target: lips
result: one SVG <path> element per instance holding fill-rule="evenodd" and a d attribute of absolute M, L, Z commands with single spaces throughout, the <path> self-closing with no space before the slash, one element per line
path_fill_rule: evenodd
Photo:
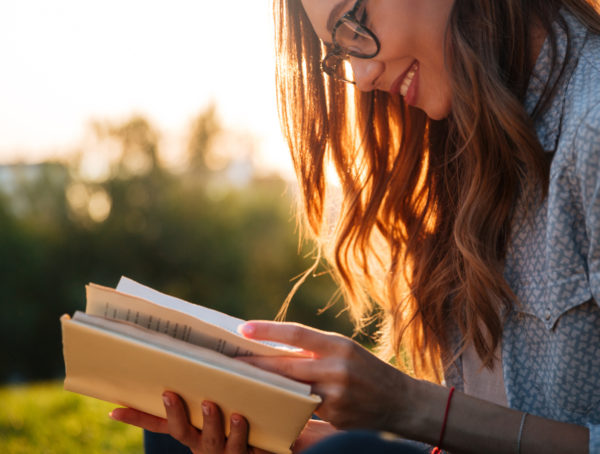
<path fill-rule="evenodd" d="M 418 67 L 418 61 L 414 60 L 400 76 L 395 80 L 390 88 L 390 93 L 395 94 L 400 94 L 405 97 L 408 89 Z M 406 77 L 410 75 L 410 78 Z M 403 91 L 403 93 L 400 92 Z"/>

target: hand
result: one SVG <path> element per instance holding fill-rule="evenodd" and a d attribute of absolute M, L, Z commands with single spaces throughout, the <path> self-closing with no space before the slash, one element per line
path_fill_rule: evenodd
<path fill-rule="evenodd" d="M 239 359 L 257 366 L 312 385 L 312 391 L 322 397 L 323 401 L 316 412 L 321 418 L 332 423 L 337 428 L 362 428 L 397 432 L 397 425 L 408 412 L 406 402 L 407 388 L 412 380 L 394 367 L 382 361 L 352 340 L 338 334 L 321 331 L 293 323 L 261 322 L 246 322 L 240 329 L 241 333 L 250 338 L 284 343 L 312 352 L 312 358 L 282 357 L 243 357 Z"/>
<path fill-rule="evenodd" d="M 338 432 L 330 423 L 320 420 L 310 419 L 293 446 L 293 454 L 299 453 L 326 437 Z"/>
<path fill-rule="evenodd" d="M 247 421 L 241 415 L 233 414 L 231 418 L 231 429 L 228 439 L 224 435 L 223 418 L 219 407 L 213 403 L 205 401 L 202 405 L 203 409 L 204 426 L 202 432 L 190 424 L 183 402 L 176 393 L 164 392 L 163 399 L 168 419 L 161 418 L 129 408 L 117 408 L 110 413 L 110 417 L 116 420 L 143 428 L 152 432 L 167 433 L 189 448 L 195 454 L 267 454 L 267 451 L 247 446 L 248 428 Z"/>

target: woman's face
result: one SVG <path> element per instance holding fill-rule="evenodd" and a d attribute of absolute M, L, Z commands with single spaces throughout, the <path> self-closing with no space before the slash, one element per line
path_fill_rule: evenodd
<path fill-rule="evenodd" d="M 366 25 L 379 39 L 381 46 L 379 54 L 371 59 L 349 58 L 357 85 L 361 91 L 380 90 L 403 96 L 406 103 L 421 109 L 432 119 L 443 119 L 449 114 L 451 107 L 450 79 L 445 67 L 445 56 L 444 41 L 448 19 L 454 0 L 366 0 L 367 20 Z M 355 5 L 356 0 L 301 0 L 315 31 L 321 40 L 331 43 L 332 38 L 331 26 Z"/>

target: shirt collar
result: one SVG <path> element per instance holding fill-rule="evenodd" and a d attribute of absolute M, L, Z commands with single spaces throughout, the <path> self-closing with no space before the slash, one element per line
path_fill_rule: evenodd
<path fill-rule="evenodd" d="M 562 114 L 566 98 L 568 85 L 578 60 L 579 55 L 587 36 L 587 28 L 567 11 L 561 9 L 561 15 L 564 19 L 568 28 L 568 32 L 562 28 L 558 21 L 553 24 L 557 45 L 556 62 L 558 69 L 565 61 L 568 45 L 570 49 L 570 56 L 552 99 L 546 108 L 538 117 L 535 122 L 536 131 L 539 139 L 544 149 L 551 152 L 555 151 L 560 133 Z M 559 76 L 556 71 L 551 72 L 552 57 L 551 40 L 547 37 L 537 59 L 529 82 L 524 105 L 528 114 L 532 115 L 543 94 L 544 87 L 547 83 L 554 84 Z"/>

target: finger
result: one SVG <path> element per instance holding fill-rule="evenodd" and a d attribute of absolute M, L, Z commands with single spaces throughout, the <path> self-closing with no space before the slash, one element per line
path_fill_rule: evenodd
<path fill-rule="evenodd" d="M 325 421 L 310 419 L 298 438 L 294 443 L 292 448 L 294 453 L 298 453 L 301 452 L 310 446 L 320 441 L 324 438 L 339 431 L 329 423 Z"/>
<path fill-rule="evenodd" d="M 248 439 L 248 425 L 246 420 L 240 415 L 236 414 L 232 414 L 231 419 L 230 417 L 231 428 L 226 445 L 225 454 L 240 454 L 247 453 L 248 449 L 247 447 Z"/>
<path fill-rule="evenodd" d="M 147 430 L 153 432 L 164 433 L 168 433 L 167 420 L 130 408 L 116 408 L 108 414 L 114 420 L 133 425 Z"/>
<path fill-rule="evenodd" d="M 222 414 L 218 406 L 211 402 L 205 401 L 202 404 L 203 417 L 202 438 L 201 436 L 202 453 L 205 454 L 222 453 L 225 445 L 225 438 Z"/>
<path fill-rule="evenodd" d="M 167 391 L 163 393 L 163 400 L 167 416 L 168 433 L 183 444 L 191 447 L 196 446 L 199 442 L 200 435 L 197 429 L 190 424 L 189 419 L 182 400 L 177 394 Z"/>
<path fill-rule="evenodd" d="M 251 364 L 265 370 L 272 372 L 300 381 L 309 382 L 313 382 L 325 380 L 329 378 L 330 371 L 326 361 L 321 361 L 313 359 L 302 358 L 284 357 L 250 356 L 237 358 L 239 360 Z"/>
<path fill-rule="evenodd" d="M 239 330 L 245 337 L 260 340 L 268 340 L 278 342 L 297 347 L 323 355 L 335 354 L 346 343 L 351 343 L 352 341 L 340 335 L 319 330 L 295 323 L 260 321 L 251 321 L 240 325 Z"/>

